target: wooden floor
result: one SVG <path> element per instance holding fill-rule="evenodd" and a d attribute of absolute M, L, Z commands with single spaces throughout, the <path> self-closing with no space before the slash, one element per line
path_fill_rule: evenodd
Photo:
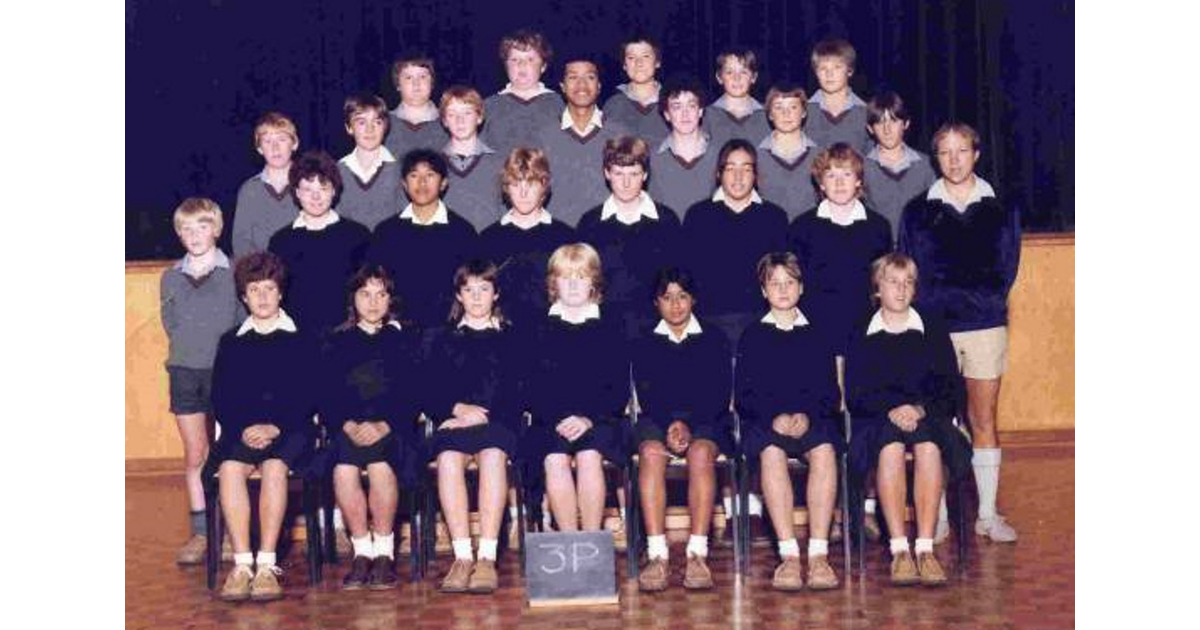
<path fill-rule="evenodd" d="M 714 549 L 711 561 L 718 587 L 711 592 L 691 593 L 679 587 L 651 596 L 638 593 L 635 582 L 620 578 L 620 606 L 551 611 L 526 609 L 516 553 L 508 554 L 501 564 L 501 590 L 492 596 L 440 594 L 435 587 L 449 560 L 440 556 L 431 576 L 419 584 L 404 582 L 398 591 L 342 593 L 337 588 L 348 563 L 326 569 L 323 583 L 316 589 L 308 586 L 301 547 L 297 544 L 287 561 L 287 598 L 268 604 L 227 604 L 213 599 L 204 586 L 204 567 L 182 569 L 173 564 L 173 553 L 186 534 L 186 503 L 180 475 L 130 475 L 126 477 L 126 628 L 266 629 L 283 628 L 414 628 L 593 630 L 629 627 L 676 628 L 698 630 L 729 628 L 1074 628 L 1074 446 L 1068 443 L 1015 446 L 1005 449 L 1000 506 L 1022 535 L 1016 545 L 998 545 L 972 537 L 968 575 L 943 589 L 893 588 L 886 585 L 887 557 L 882 545 L 868 551 L 866 575 L 842 576 L 839 545 L 832 559 L 845 587 L 832 592 L 783 594 L 770 590 L 770 573 L 777 559 L 769 549 L 756 549 L 752 575 L 744 581 L 734 579 L 729 548 Z M 953 566 L 953 541 L 936 549 L 948 571 Z M 682 547 L 672 548 L 672 563 L 681 571 Z"/>

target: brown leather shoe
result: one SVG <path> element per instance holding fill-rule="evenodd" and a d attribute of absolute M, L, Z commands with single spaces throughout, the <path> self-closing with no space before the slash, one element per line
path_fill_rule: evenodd
<path fill-rule="evenodd" d="M 665 590 L 668 585 L 669 570 L 668 561 L 662 558 L 656 558 L 650 560 L 641 570 L 638 577 L 639 589 L 644 592 L 656 592 Z"/>
<path fill-rule="evenodd" d="M 749 515 L 748 520 L 750 525 L 749 530 L 749 535 L 752 547 L 757 548 L 771 547 L 771 539 L 768 534 L 767 526 L 763 515 Z"/>
<path fill-rule="evenodd" d="M 251 581 L 253 577 L 253 572 L 250 566 L 246 565 L 235 565 L 235 567 L 229 572 L 220 592 L 219 597 L 221 600 L 230 602 L 243 601 L 249 598 L 251 594 Z"/>
<path fill-rule="evenodd" d="M 472 593 L 491 593 L 495 591 L 498 586 L 498 575 L 496 569 L 495 561 L 480 559 L 475 563 L 469 579 L 467 590 Z"/>
<path fill-rule="evenodd" d="M 353 558 L 349 572 L 343 577 L 342 584 L 342 589 L 350 591 L 359 590 L 367 586 L 369 580 L 372 567 L 372 559 L 360 555 Z"/>
<path fill-rule="evenodd" d="M 207 537 L 204 535 L 192 535 L 177 552 L 176 563 L 183 566 L 200 564 L 204 562 L 207 549 Z"/>
<path fill-rule="evenodd" d="M 777 590 L 786 591 L 797 591 L 803 588 L 802 570 L 800 558 L 797 556 L 785 556 L 783 560 L 776 569 L 773 576 L 772 587 Z"/>
<path fill-rule="evenodd" d="M 395 570 L 395 564 L 394 559 L 386 556 L 378 556 L 371 561 L 367 587 L 372 590 L 386 590 L 394 588 L 398 585 L 398 576 Z"/>
<path fill-rule="evenodd" d="M 283 571 L 277 565 L 259 566 L 250 584 L 250 598 L 254 601 L 269 601 L 283 598 L 283 591 L 280 581 Z"/>
<path fill-rule="evenodd" d="M 828 590 L 837 588 L 839 584 L 838 578 L 828 561 L 828 557 L 825 553 L 813 556 L 809 556 L 807 575 L 807 580 L 809 589 L 814 590 Z"/>
<path fill-rule="evenodd" d="M 683 585 L 686 589 L 697 590 L 711 589 L 714 585 L 711 572 L 707 565 L 704 557 L 689 554 L 687 560 Z"/>
<path fill-rule="evenodd" d="M 917 568 L 910 553 L 906 551 L 899 553 L 893 554 L 890 572 L 890 579 L 892 584 L 896 586 L 906 586 L 919 583 L 920 579 Z"/>
<path fill-rule="evenodd" d="M 453 563 L 449 571 L 439 587 L 442 592 L 454 593 L 466 592 L 468 587 L 470 578 L 474 563 L 472 560 L 462 559 L 456 559 Z"/>
<path fill-rule="evenodd" d="M 921 584 L 925 586 L 940 586 L 945 584 L 948 580 L 947 576 L 936 557 L 933 553 L 925 552 L 917 554 L 917 567 Z"/>
<path fill-rule="evenodd" d="M 875 514 L 865 513 L 863 521 L 863 526 L 866 539 L 872 542 L 876 542 L 880 541 L 882 534 L 878 519 Z"/>

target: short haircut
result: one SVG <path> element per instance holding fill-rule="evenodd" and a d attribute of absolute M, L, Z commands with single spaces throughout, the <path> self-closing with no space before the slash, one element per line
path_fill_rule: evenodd
<path fill-rule="evenodd" d="M 753 144 L 742 138 L 732 138 L 725 143 L 721 148 L 718 154 L 715 175 L 716 182 L 720 185 L 721 175 L 725 168 L 729 157 L 734 152 L 740 150 L 748 153 L 754 166 L 754 172 L 757 180 L 757 153 Z"/>
<path fill-rule="evenodd" d="M 605 144 L 603 154 L 603 169 L 607 170 L 612 166 L 629 166 L 640 165 L 645 172 L 649 174 L 650 164 L 650 152 L 646 141 L 639 137 L 628 135 L 622 135 L 608 140 Z"/>
<path fill-rule="evenodd" d="M 601 74 L 603 66 L 600 59 L 592 53 L 582 52 L 574 52 L 568 55 L 563 55 L 561 61 L 563 69 L 563 74 L 565 79 L 566 68 L 569 64 L 578 63 L 588 63 L 594 68 L 598 76 Z"/>
<path fill-rule="evenodd" d="M 372 280 L 376 280 L 382 283 L 390 298 L 389 307 L 384 319 L 385 324 L 398 318 L 400 302 L 400 296 L 396 294 L 394 281 L 384 266 L 376 264 L 363 264 L 346 282 L 347 298 L 347 319 L 335 330 L 346 330 L 355 327 L 359 322 L 360 318 L 355 305 L 355 298 L 357 291 L 363 288 Z"/>
<path fill-rule="evenodd" d="M 723 51 L 716 56 L 716 73 L 720 73 L 728 61 L 735 60 L 739 61 L 746 69 L 753 73 L 758 73 L 757 57 L 754 51 L 747 48 L 742 48 L 730 48 Z"/>
<path fill-rule="evenodd" d="M 661 47 L 657 40 L 645 33 L 638 32 L 622 41 L 618 51 L 617 59 L 623 65 L 627 48 L 631 45 L 642 43 L 649 45 L 652 49 L 655 56 L 656 61 L 661 62 L 662 58 L 661 53 Z"/>
<path fill-rule="evenodd" d="M 697 100 L 699 108 L 703 110 L 707 103 L 706 90 L 693 76 L 674 76 L 666 81 L 662 90 L 659 101 L 660 112 L 664 113 L 668 111 L 669 101 L 687 93 L 693 94 Z"/>
<path fill-rule="evenodd" d="M 768 114 L 776 100 L 784 98 L 799 98 L 802 110 L 806 107 L 808 101 L 808 97 L 804 89 L 798 85 L 790 83 L 780 83 L 772 86 L 768 91 L 764 103 L 764 107 Z"/>
<path fill-rule="evenodd" d="M 550 166 L 548 158 L 542 149 L 527 147 L 515 147 L 508 155 L 501 170 L 501 183 L 502 189 L 520 181 L 530 179 L 539 181 L 549 191 L 550 181 Z"/>
<path fill-rule="evenodd" d="M 980 151 L 980 137 L 977 131 L 969 125 L 960 121 L 950 121 L 943 124 L 933 135 L 931 144 L 933 152 L 936 155 L 938 151 L 938 146 L 945 136 L 952 132 L 963 136 L 967 138 L 971 141 L 973 150 Z"/>
<path fill-rule="evenodd" d="M 302 154 L 299 158 L 294 160 L 289 170 L 288 179 L 292 195 L 295 202 L 300 207 L 298 192 L 300 182 L 314 178 L 321 184 L 331 184 L 334 189 L 334 197 L 332 205 L 336 206 L 338 199 L 343 188 L 343 182 L 337 164 L 329 154 L 320 150 L 311 150 Z"/>
<path fill-rule="evenodd" d="M 812 174 L 819 182 L 825 172 L 835 167 L 849 168 L 853 171 L 861 183 L 863 179 L 864 163 L 862 158 L 848 143 L 838 142 L 827 148 L 820 151 L 815 158 L 812 165 Z"/>
<path fill-rule="evenodd" d="M 521 29 L 503 37 L 499 45 L 499 56 L 502 63 L 506 63 L 510 54 L 513 50 L 531 50 L 537 52 L 548 68 L 553 58 L 553 51 L 548 41 L 541 33 L 527 29 Z"/>
<path fill-rule="evenodd" d="M 392 69 L 392 76 L 393 84 L 399 91 L 400 80 L 400 76 L 404 68 L 411 66 L 427 69 L 430 74 L 431 81 L 436 81 L 436 75 L 435 66 L 432 58 L 423 53 L 412 52 L 404 54 L 399 57 L 393 62 Z"/>
<path fill-rule="evenodd" d="M 775 268 L 782 267 L 788 275 L 798 282 L 802 282 L 802 275 L 798 260 L 795 254 L 791 252 L 773 252 L 763 255 L 757 263 L 756 272 L 760 287 L 765 288 Z"/>
<path fill-rule="evenodd" d="M 871 98 L 867 105 L 867 123 L 872 126 L 882 121 L 885 117 L 889 116 L 898 121 L 911 121 L 911 114 L 908 110 L 903 99 L 895 91 L 884 91 Z"/>
<path fill-rule="evenodd" d="M 354 116 L 367 110 L 374 111 L 387 125 L 387 107 L 385 101 L 377 95 L 369 92 L 357 92 L 346 97 L 343 108 L 344 122 L 349 127 Z"/>
<path fill-rule="evenodd" d="M 268 280 L 274 281 L 281 294 L 285 293 L 288 273 L 283 260 L 274 253 L 267 251 L 260 251 L 251 253 L 238 259 L 235 265 L 234 272 L 235 284 L 238 296 L 245 297 L 248 286 L 253 283 Z"/>
<path fill-rule="evenodd" d="M 294 143 L 299 144 L 297 128 L 292 120 L 284 114 L 275 111 L 271 111 L 262 115 L 257 121 L 254 130 L 254 141 L 255 147 L 259 146 L 262 140 L 263 136 L 270 132 L 275 131 L 283 132 L 291 137 Z"/>
<path fill-rule="evenodd" d="M 174 229 L 178 233 L 182 227 L 183 223 L 188 220 L 193 220 L 200 223 L 208 223 L 212 225 L 216 236 L 220 235 L 223 229 L 223 212 L 217 203 L 211 199 L 200 197 L 190 197 L 183 200 L 174 212 L 173 219 Z"/>
<path fill-rule="evenodd" d="M 499 287 L 498 283 L 499 269 L 494 262 L 484 259 L 472 259 L 460 265 L 456 270 L 453 278 L 455 295 L 464 288 L 472 277 L 490 283 L 497 294 L 497 300 L 493 303 L 492 316 L 498 321 L 502 327 L 508 322 L 504 316 L 500 304 Z M 457 324 L 465 314 L 465 309 L 458 300 L 454 299 L 449 313 L 448 320 L 451 324 Z"/>
<path fill-rule="evenodd" d="M 902 270 L 910 274 L 914 283 L 914 297 L 917 282 L 919 278 L 918 269 L 914 260 L 906 254 L 899 252 L 890 252 L 874 260 L 871 265 L 871 281 L 872 285 L 871 298 L 874 303 L 878 303 L 878 293 L 886 271 L 890 268 Z"/>
<path fill-rule="evenodd" d="M 696 285 L 693 275 L 685 268 L 670 266 L 660 269 L 656 274 L 652 298 L 656 300 L 666 294 L 670 284 L 674 283 L 695 299 L 697 296 Z"/>
<path fill-rule="evenodd" d="M 453 85 L 444 90 L 440 98 L 439 107 L 439 117 L 444 118 L 448 107 L 452 101 L 458 101 L 470 105 L 475 109 L 481 120 L 484 118 L 485 108 L 483 99 L 478 91 L 471 87 L 463 85 Z"/>
<path fill-rule="evenodd" d="M 600 256 L 592 246 L 583 242 L 577 242 L 560 246 L 552 253 L 547 264 L 546 285 L 550 304 L 558 301 L 557 287 L 555 281 L 558 276 L 573 269 L 580 269 L 589 276 L 592 282 L 592 300 L 598 304 L 602 301 L 604 280 Z"/>
<path fill-rule="evenodd" d="M 818 42 L 814 47 L 811 54 L 811 66 L 815 70 L 821 58 L 838 57 L 845 63 L 848 69 L 855 70 L 856 52 L 852 44 L 843 38 L 827 38 Z"/>
<path fill-rule="evenodd" d="M 405 178 L 421 164 L 425 164 L 444 180 L 448 177 L 448 168 L 446 159 L 440 152 L 425 148 L 417 148 L 405 154 L 401 163 L 401 177 Z"/>

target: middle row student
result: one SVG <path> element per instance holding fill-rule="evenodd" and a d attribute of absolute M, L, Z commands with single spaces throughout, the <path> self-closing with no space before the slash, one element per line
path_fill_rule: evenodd
<path fill-rule="evenodd" d="M 383 143 L 388 131 L 389 114 L 382 98 L 368 92 L 351 94 L 345 100 L 343 109 L 345 129 L 355 143 L 355 148 L 338 162 L 344 185 L 339 208 L 345 215 L 372 230 L 380 223 L 391 216 L 405 201 L 396 158 Z"/>

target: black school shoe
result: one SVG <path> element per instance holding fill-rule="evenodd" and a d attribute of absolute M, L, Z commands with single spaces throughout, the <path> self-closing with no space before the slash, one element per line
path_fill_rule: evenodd
<path fill-rule="evenodd" d="M 364 556 L 354 556 L 350 570 L 343 578 L 342 585 L 342 590 L 359 590 L 367 586 L 370 578 L 373 566 L 373 560 Z"/>
<path fill-rule="evenodd" d="M 367 587 L 372 590 L 386 590 L 395 588 L 398 583 L 398 578 L 394 566 L 394 559 L 384 556 L 378 556 L 371 561 L 369 577 Z"/>

